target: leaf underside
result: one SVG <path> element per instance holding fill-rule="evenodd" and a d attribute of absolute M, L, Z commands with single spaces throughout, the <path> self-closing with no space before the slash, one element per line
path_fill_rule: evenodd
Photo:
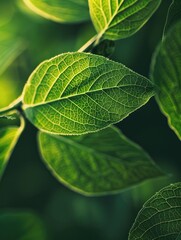
<path fill-rule="evenodd" d="M 89 13 L 87 0 L 75 0 L 77 1 L 69 0 L 62 1 L 58 0 L 48 0 L 44 1 L 40 0 L 24 0 L 24 3 L 32 10 L 36 13 L 43 17 L 56 22 L 69 23 L 80 22 L 85 21 L 89 19 Z"/>
<path fill-rule="evenodd" d="M 181 183 L 176 183 L 166 187 L 161 190 L 157 193 L 145 203 L 143 207 L 139 213 L 131 230 L 130 229 L 129 240 L 157 240 L 155 239 L 162 240 L 179 240 L 181 235 L 180 236 L 181 230 Z"/>
<path fill-rule="evenodd" d="M 156 10 L 160 4 L 161 0 L 116 0 L 89 0 L 89 4 L 91 17 L 95 27 L 98 33 L 106 39 L 115 40 L 128 37 L 132 35 L 140 29 L 148 20 Z"/>
<path fill-rule="evenodd" d="M 163 175 L 163 174 L 155 165 L 147 154 L 138 146 L 129 140 L 116 128 L 110 127 L 96 133 L 92 134 L 77 136 L 62 136 L 52 135 L 41 132 L 39 134 L 39 143 L 40 151 L 45 163 L 51 171 L 54 176 L 62 183 L 74 190 L 85 195 L 96 195 L 109 194 L 120 191 L 139 183 L 145 180 Z"/>
<path fill-rule="evenodd" d="M 181 40 L 180 42 L 181 36 L 181 20 L 170 30 L 159 47 L 153 59 L 152 70 L 152 78 L 154 82 L 157 87 L 157 94 L 156 96 L 157 102 L 163 112 L 167 116 L 169 123 L 170 127 L 174 130 L 178 137 L 181 139 L 181 66 Z"/>
<path fill-rule="evenodd" d="M 127 68 L 123 65 L 109 60 L 104 57 L 86 53 L 65 53 L 44 62 L 37 67 L 30 77 L 25 87 L 23 94 L 23 108 L 28 119 L 39 129 L 51 133 L 65 135 L 78 135 L 97 131 L 123 119 L 131 113 L 146 103 L 154 93 L 153 87 L 150 81 L 144 77 L 139 75 Z"/>

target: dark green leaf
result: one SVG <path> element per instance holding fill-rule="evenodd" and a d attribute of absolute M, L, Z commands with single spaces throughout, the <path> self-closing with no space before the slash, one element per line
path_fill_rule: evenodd
<path fill-rule="evenodd" d="M 104 56 L 106 57 L 110 57 L 113 53 L 115 49 L 115 42 L 110 40 L 104 40 L 102 41 L 96 46 L 91 49 L 91 53 Z"/>
<path fill-rule="evenodd" d="M 175 24 L 175 23 L 181 19 L 181 1 L 179 0 L 173 0 L 172 3 L 169 8 L 166 22 L 164 29 L 164 34 L 169 30 L 167 29 L 171 29 L 169 28 Z"/>
<path fill-rule="evenodd" d="M 144 204 L 135 221 L 130 231 L 129 240 L 180 240 L 181 224 L 181 183 L 176 183 L 166 187 L 161 190 L 157 193 Z"/>
<path fill-rule="evenodd" d="M 181 22 L 178 22 L 169 32 L 162 42 L 157 50 L 155 55 L 153 59 L 152 70 L 152 78 L 157 88 L 157 94 L 156 98 L 159 105 L 164 114 L 167 116 L 170 127 L 174 130 L 181 140 L 181 40 L 180 42 L 181 36 Z"/>
<path fill-rule="evenodd" d="M 24 128 L 24 121 L 22 117 L 20 117 L 20 119 L 21 123 L 19 127 L 17 126 L 13 126 L 1 127 L 0 130 L 0 177 L 1 177 L 4 171 L 9 159 L 14 148 Z M 11 115 L 7 115 L 6 118 L 9 116 L 11 117 Z"/>
<path fill-rule="evenodd" d="M 27 117 L 33 124 L 41 130 L 51 133 L 65 135 L 75 135 L 88 133 L 97 131 L 123 119 L 131 113 L 146 103 L 154 93 L 153 87 L 150 81 L 144 77 L 132 71 L 121 64 L 109 60 L 104 57 L 86 53 L 66 53 L 55 57 L 40 64 L 31 75 L 25 87 L 23 95 L 23 107 Z"/>
<path fill-rule="evenodd" d="M 75 191 L 88 195 L 93 195 L 108 194 L 120 191 L 139 183 L 145 180 L 163 175 L 163 174 L 155 165 L 147 154 L 138 146 L 129 140 L 116 128 L 111 127 L 97 133 L 72 137 L 66 137 L 51 135 L 41 132 L 39 135 L 39 140 L 40 150 L 45 163 L 59 181 Z"/>

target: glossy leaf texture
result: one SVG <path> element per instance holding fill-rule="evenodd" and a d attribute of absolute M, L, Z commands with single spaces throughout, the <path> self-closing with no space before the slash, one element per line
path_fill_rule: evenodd
<path fill-rule="evenodd" d="M 86 53 L 66 53 L 55 57 L 40 64 L 31 75 L 25 87 L 23 94 L 23 108 L 28 119 L 39 129 L 51 133 L 65 135 L 79 135 L 100 130 L 112 124 L 121 120 L 146 103 L 154 93 L 152 83 L 144 77 L 132 71 L 121 64 L 109 60 L 104 57 Z"/>
<path fill-rule="evenodd" d="M 19 127 L 14 125 L 15 126 L 4 126 L 0 128 L 0 178 L 1 178 L 6 166 L 14 148 L 24 128 L 24 121 L 22 117 L 20 117 L 20 125 Z M 11 115 L 7 115 L 6 118 L 10 119 L 11 117 Z"/>
<path fill-rule="evenodd" d="M 11 64 L 22 52 L 25 48 L 25 43 L 21 40 L 16 37 L 11 36 L 7 36 L 5 37 L 1 35 L 0 35 L 0 70 L 0 74 L 2 74 Z M 1 31 L 0 33 L 1 34 Z"/>
<path fill-rule="evenodd" d="M 80 22 L 88 20 L 90 18 L 89 13 L 88 4 L 87 0 L 75 0 L 77 1 L 71 0 L 24 0 L 24 3 L 32 10 L 36 13 L 43 17 L 56 22 L 69 23 Z"/>
<path fill-rule="evenodd" d="M 77 136 L 62 136 L 52 135 L 41 132 L 39 134 L 39 141 L 40 151 L 45 163 L 51 171 L 54 176 L 61 182 L 70 188 L 85 195 L 96 195 L 109 194 L 120 191 L 139 183 L 145 180 L 163 175 L 163 173 L 156 166 L 148 155 L 140 147 L 129 140 L 115 127 L 110 127 L 96 133 L 92 134 Z"/>
<path fill-rule="evenodd" d="M 181 1 L 179 0 L 172 0 L 172 2 L 169 8 L 167 17 L 165 26 L 164 30 L 164 34 L 175 24 L 180 20 L 181 20 Z"/>
<path fill-rule="evenodd" d="M 162 240 L 179 240 L 181 231 L 181 183 L 175 183 L 177 184 L 172 184 L 164 188 L 157 193 L 152 197 L 144 204 L 137 217 L 130 231 L 129 240 L 157 240 L 155 239 Z"/>
<path fill-rule="evenodd" d="M 41 220 L 38 216 L 31 212 L 23 211 L 10 211 L 6 212 L 1 210 L 0 215 L 0 239 L 5 240 L 45 240 L 47 239 L 46 234 L 46 232 L 43 224 Z"/>
<path fill-rule="evenodd" d="M 168 33 L 161 44 L 157 50 L 153 60 L 151 74 L 152 72 L 152 78 L 157 88 L 157 94 L 156 96 L 157 102 L 161 109 L 163 113 L 167 116 L 170 127 L 173 129 L 181 140 L 181 40 L 180 42 L 181 36 L 181 22 L 179 21 Z"/>
<path fill-rule="evenodd" d="M 140 29 L 149 19 L 156 10 L 160 4 L 161 0 L 103 0 L 89 0 L 89 4 L 91 17 L 94 25 L 99 35 L 106 39 L 115 40 L 126 38 L 132 35 Z"/>

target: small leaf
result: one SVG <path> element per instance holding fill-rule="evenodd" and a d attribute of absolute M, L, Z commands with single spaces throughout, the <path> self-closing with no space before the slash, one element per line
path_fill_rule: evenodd
<path fill-rule="evenodd" d="M 41 153 L 45 163 L 56 178 L 70 188 L 85 195 L 95 195 L 108 194 L 120 191 L 139 183 L 145 180 L 163 175 L 159 169 L 154 164 L 149 156 L 138 146 L 129 140 L 116 128 L 111 127 L 93 134 L 70 137 L 66 137 L 51 135 L 41 132 L 39 134 L 39 144 Z"/>
<path fill-rule="evenodd" d="M 181 36 L 181 22 L 178 22 L 168 33 L 168 35 L 164 39 L 157 50 L 152 62 L 152 78 L 154 82 L 157 87 L 157 94 L 156 96 L 157 102 L 163 112 L 167 116 L 169 123 L 170 127 L 173 129 L 181 140 L 181 40 L 180 42 Z"/>
<path fill-rule="evenodd" d="M 129 37 L 139 30 L 148 20 L 156 10 L 160 4 L 161 0 L 106 0 L 89 0 L 89 4 L 91 17 L 95 27 L 100 36 L 103 36 L 103 38 L 112 40 L 116 40 Z"/>
<path fill-rule="evenodd" d="M 2 177 L 2 175 L 8 162 L 8 161 L 15 146 L 24 128 L 24 120 L 21 116 L 20 118 L 21 123 L 20 127 L 16 126 L 11 126 L 1 127 L 0 130 L 0 177 Z M 7 117 L 12 115 L 6 115 L 6 119 Z"/>
<path fill-rule="evenodd" d="M 8 212 L 2 211 L 0 213 L 0 239 L 5 240 L 43 240 L 47 239 L 46 236 L 46 232 L 43 224 L 41 220 L 38 216 L 31 212 L 19 211 L 12 211 Z"/>
<path fill-rule="evenodd" d="M 22 52 L 25 48 L 25 45 L 23 41 L 14 37 L 10 36 L 3 38 L 5 37 L 0 36 L 0 51 L 1 55 L 0 60 L 0 74 L 2 74 L 12 63 Z"/>
<path fill-rule="evenodd" d="M 152 240 L 156 239 L 161 240 L 179 240 L 180 236 L 181 228 L 181 183 L 176 183 L 166 187 L 161 190 L 157 193 L 144 204 L 135 221 L 130 231 L 129 240 Z"/>
<path fill-rule="evenodd" d="M 89 15 L 88 3 L 87 0 L 75 0 L 77 1 L 69 0 L 63 0 L 59 1 L 55 0 L 45 0 L 47 1 L 39 0 L 24 0 L 24 3 L 32 10 L 36 13 L 43 17 L 51 20 L 56 22 L 69 23 L 79 22 L 88 20 L 90 18 Z"/>
<path fill-rule="evenodd" d="M 51 133 L 65 135 L 75 135 L 98 131 L 112 124 L 121 120 L 146 103 L 154 93 L 152 83 L 147 79 L 132 71 L 121 64 L 109 60 L 104 57 L 86 53 L 66 53 L 55 57 L 40 64 L 31 75 L 25 87 L 23 94 L 23 108 L 28 119 L 39 129 Z"/>
<path fill-rule="evenodd" d="M 168 11 L 166 23 L 164 29 L 164 35 L 168 30 L 169 28 L 170 30 L 170 26 L 171 27 L 175 24 L 176 24 L 177 21 L 181 20 L 181 1 L 179 0 L 172 0 L 172 2 L 170 6 Z"/>
<path fill-rule="evenodd" d="M 104 40 L 99 43 L 99 44 L 92 48 L 90 52 L 94 54 L 101 55 L 101 56 L 110 57 L 113 53 L 115 50 L 115 42 L 110 40 Z"/>

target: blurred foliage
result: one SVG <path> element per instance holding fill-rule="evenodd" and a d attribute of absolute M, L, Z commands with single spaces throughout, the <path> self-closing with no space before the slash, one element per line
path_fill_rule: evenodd
<path fill-rule="evenodd" d="M 17 210 L 28 209 L 32 210 L 39 215 L 46 227 L 48 234 L 50 240 L 90 239 L 109 240 L 127 240 L 129 230 L 136 216 L 144 201 L 150 197 L 158 190 L 169 183 L 179 179 L 181 163 L 180 162 L 180 142 L 168 127 L 166 118 L 162 115 L 157 106 L 153 98 L 147 105 L 133 114 L 118 125 L 126 136 L 141 145 L 164 170 L 172 175 L 168 178 L 152 180 L 120 194 L 106 197 L 94 198 L 87 198 L 82 196 L 67 189 L 58 183 L 49 172 L 41 161 L 38 153 L 36 139 L 36 130 L 28 124 L 11 158 L 0 184 L 0 207 L 3 212 L 9 209 L 13 209 Z M 1 0 L 0 7 L 2 13 L 0 16 L 0 30 L 22 39 L 26 44 L 26 48 L 23 52 L 0 77 L 0 107 L 5 106 L 20 94 L 24 84 L 32 71 L 41 61 L 54 56 L 63 52 L 78 50 L 88 39 L 94 35 L 94 31 L 91 23 L 85 23 L 73 25 L 65 25 L 51 22 L 35 15 L 26 8 L 21 1 Z M 161 40 L 168 8 L 171 1 L 163 1 L 160 7 L 148 23 L 137 33 L 128 39 L 117 41 L 115 51 L 111 58 L 126 65 L 142 75 L 149 76 L 149 72 L 151 57 L 159 41 Z"/>
<path fill-rule="evenodd" d="M 6 211 L 8 212 L 3 211 L 5 212 L 0 212 L 0 239 L 7 240 L 35 240 L 45 240 L 46 238 L 46 231 L 40 219 L 34 214 L 30 212 L 22 211 Z"/>

